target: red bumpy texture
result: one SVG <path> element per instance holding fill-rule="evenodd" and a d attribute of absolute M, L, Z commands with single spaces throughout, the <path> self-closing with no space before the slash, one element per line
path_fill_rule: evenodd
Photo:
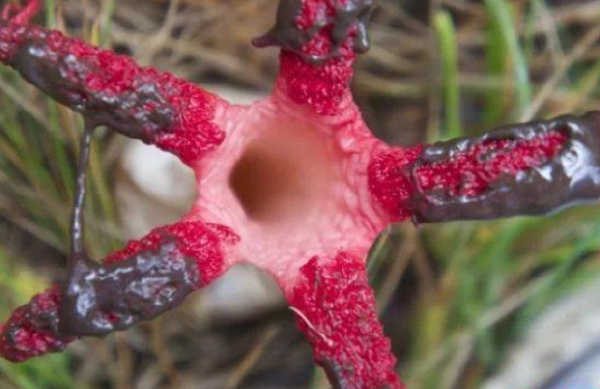
<path fill-rule="evenodd" d="M 407 204 L 414 191 L 409 175 L 405 173 L 409 171 L 415 161 L 421 153 L 423 148 L 419 146 L 409 149 L 395 149 L 391 148 L 385 152 L 377 154 L 373 157 L 369 165 L 369 188 L 374 198 L 387 213 L 392 216 L 393 221 L 401 221 L 411 217 L 411 212 Z"/>
<path fill-rule="evenodd" d="M 356 26 L 351 29 L 347 39 L 341 46 L 338 56 L 318 65 L 306 63 L 299 55 L 290 51 L 282 50 L 280 56 L 280 74 L 284 80 L 287 93 L 291 100 L 298 104 L 309 104 L 318 114 L 333 115 L 338 112 L 340 104 L 349 91 L 348 85 L 353 76 L 353 63 L 356 58 L 353 46 L 353 40 L 356 34 Z M 345 4 L 345 0 L 304 0 L 302 6 L 302 12 L 296 20 L 297 27 L 303 31 L 309 30 L 320 16 L 319 13 L 325 13 L 327 18 L 332 19 L 340 2 Z M 331 34 L 333 26 L 327 26 L 318 32 L 313 39 L 302 47 L 302 52 L 307 55 L 325 56 L 332 50 Z"/>
<path fill-rule="evenodd" d="M 179 251 L 185 256 L 196 260 L 200 274 L 201 285 L 208 284 L 222 274 L 225 269 L 223 247 L 234 245 L 239 242 L 239 236 L 230 229 L 224 226 L 194 222 L 180 222 L 172 225 L 156 228 L 142 239 L 130 241 L 123 249 L 113 253 L 106 258 L 106 264 L 130 258 L 144 251 L 152 251 L 158 249 L 164 235 L 175 237 Z"/>
<path fill-rule="evenodd" d="M 305 333 L 313 348 L 316 361 L 327 369 L 328 375 L 338 375 L 337 380 L 343 389 L 380 388 L 399 389 L 403 387 L 394 371 L 396 360 L 391 352 L 389 339 L 385 336 L 375 310 L 375 298 L 368 281 L 364 261 L 342 252 L 333 260 L 315 257 L 301 268 L 301 276 L 288 299 L 291 306 L 297 315 L 299 329 Z"/>
<path fill-rule="evenodd" d="M 373 157 L 369 167 L 369 183 L 371 192 L 376 200 L 388 213 L 394 221 L 402 221 L 411 217 L 410 200 L 417 187 L 424 191 L 441 190 L 452 196 L 477 196 L 483 194 L 494 181 L 505 175 L 513 176 L 529 169 L 542 166 L 558 155 L 567 140 L 567 135 L 559 131 L 553 131 L 532 139 L 490 139 L 453 155 L 449 159 L 429 164 L 420 165 L 413 173 L 413 166 L 424 148 L 419 146 L 407 150 L 393 149 Z"/>
<path fill-rule="evenodd" d="M 28 19 L 20 14 L 10 21 L 0 20 L 0 61 L 9 64 L 22 46 L 32 40 L 44 42 L 49 47 L 44 60 L 61 69 L 66 83 L 79 86 L 82 101 L 87 103 L 100 93 L 104 98 L 119 100 L 121 96 L 138 91 L 142 85 L 151 85 L 157 88 L 159 93 L 167 102 L 174 113 L 174 121 L 169 128 L 159 132 L 150 142 L 178 156 L 187 164 L 191 165 L 206 153 L 223 142 L 225 135 L 212 121 L 217 98 L 192 84 L 179 79 L 167 72 L 159 72 L 154 69 L 140 67 L 131 58 L 85 44 L 80 40 L 66 37 L 58 31 L 45 29 L 31 25 L 24 25 L 19 22 Z M 132 117 L 147 117 L 156 107 L 149 103 L 140 109 L 147 112 L 129 112 Z M 79 65 L 70 67 L 73 63 Z"/>
<path fill-rule="evenodd" d="M 453 196 L 477 196 L 485 192 L 489 185 L 503 175 L 514 176 L 520 172 L 546 164 L 560 152 L 567 138 L 563 132 L 553 131 L 548 134 L 532 139 L 509 139 L 487 140 L 461 153 L 455 155 L 452 159 L 428 165 L 419 166 L 416 173 L 420 188 L 425 191 L 438 190 L 443 190 Z"/>
<path fill-rule="evenodd" d="M 54 287 L 36 296 L 26 305 L 15 310 L 7 322 L 0 327 L 0 356 L 14 362 L 20 362 L 44 354 L 63 350 L 75 337 L 61 335 L 59 319 L 58 320 L 61 292 L 60 285 Z M 130 241 L 125 248 L 110 255 L 106 259 L 107 263 L 118 261 L 133 257 L 146 251 L 150 252 L 158 249 L 162 237 L 167 235 L 175 239 L 176 246 L 184 256 L 196 259 L 200 275 L 200 287 L 206 286 L 225 271 L 225 252 L 226 248 L 238 242 L 239 237 L 227 227 L 196 222 L 181 222 L 175 224 L 154 229 L 145 237 L 140 240 Z"/>
<path fill-rule="evenodd" d="M 28 304 L 15 310 L 8 321 L 0 326 L 0 355 L 13 362 L 21 362 L 31 358 L 48 353 L 61 351 L 76 338 L 70 337 L 64 337 L 57 335 L 56 320 L 60 303 L 60 286 L 56 285 L 41 294 L 34 296 Z"/>

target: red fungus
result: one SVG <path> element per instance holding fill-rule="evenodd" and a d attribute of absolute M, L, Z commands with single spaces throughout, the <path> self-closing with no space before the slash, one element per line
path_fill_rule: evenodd
<path fill-rule="evenodd" d="M 74 241 L 68 281 L 33 298 L 29 304 L 16 310 L 0 330 L 0 355 L 15 362 L 61 349 L 81 335 L 103 335 L 153 317 L 180 303 L 188 293 L 213 281 L 233 265 L 247 261 L 273 275 L 284 292 L 302 330 L 313 346 L 315 358 L 337 388 L 403 388 L 395 372 L 395 357 L 377 319 L 374 298 L 366 277 L 365 258 L 374 239 L 389 223 L 410 218 L 419 223 L 546 213 L 577 201 L 597 199 L 600 190 L 598 129 L 600 117 L 598 113 L 505 127 L 484 136 L 404 149 L 386 145 L 372 136 L 353 101 L 348 86 L 356 53 L 367 50 L 365 23 L 373 6 L 372 0 L 282 0 L 276 27 L 254 42 L 258 46 L 281 45 L 280 74 L 271 96 L 250 106 L 234 106 L 174 76 L 136 65 L 132 60 L 28 23 L 38 3 L 32 0 L 22 11 L 12 5 L 5 8 L 0 19 L 0 59 L 55 99 L 84 115 L 88 130 L 100 125 L 176 154 L 196 171 L 199 189 L 196 204 L 180 223 L 154 230 L 142 240 L 130 242 L 123 250 L 108 256 L 102 265 L 89 261 L 77 245 L 82 233 L 79 216 L 85 194 L 80 190 L 73 223 Z M 85 156 L 79 166 L 78 189 L 84 186 Z"/>

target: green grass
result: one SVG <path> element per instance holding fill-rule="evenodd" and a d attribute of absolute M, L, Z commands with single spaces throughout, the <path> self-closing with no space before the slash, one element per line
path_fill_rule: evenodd
<path fill-rule="evenodd" d="M 510 2 L 503 0 L 486 0 L 485 2 L 488 19 L 488 24 L 486 41 L 487 73 L 490 77 L 504 80 L 505 89 L 499 90 L 489 89 L 484 112 L 487 124 L 494 124 L 502 121 L 517 120 L 525 110 L 532 98 L 532 87 L 530 82 L 529 67 L 524 54 L 525 48 L 518 38 L 515 16 Z"/>
<path fill-rule="evenodd" d="M 438 39 L 443 81 L 443 104 L 445 112 L 444 118 L 445 128 L 441 137 L 444 140 L 460 137 L 464 134 L 461 129 L 460 108 L 459 73 L 458 70 L 458 51 L 455 27 L 450 14 L 445 11 L 439 11 L 434 18 L 434 25 Z"/>

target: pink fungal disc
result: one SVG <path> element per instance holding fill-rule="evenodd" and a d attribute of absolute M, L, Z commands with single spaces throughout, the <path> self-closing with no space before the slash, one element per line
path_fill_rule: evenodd
<path fill-rule="evenodd" d="M 299 268 L 311 257 L 324 254 L 334 256 L 340 248 L 345 248 L 364 258 L 377 234 L 386 223 L 385 217 L 371 200 L 367 184 L 367 171 L 364 162 L 369 160 L 372 149 L 379 144 L 360 120 L 360 113 L 349 100 L 343 115 L 322 116 L 309 109 L 295 109 L 287 96 L 279 90 L 271 96 L 248 107 L 221 105 L 215 120 L 227 135 L 222 145 L 196 165 L 199 197 L 194 208 L 186 219 L 200 218 L 204 221 L 231 227 L 240 237 L 240 242 L 228 255 L 230 263 L 249 262 L 270 272 L 285 286 L 289 284 L 286 280 L 297 276 Z"/>
<path fill-rule="evenodd" d="M 401 388 L 400 383 L 394 371 L 395 360 L 376 316 L 374 298 L 366 276 L 365 259 L 375 237 L 389 220 L 373 201 L 369 188 L 368 162 L 374 150 L 381 147 L 381 142 L 374 138 L 363 123 L 359 112 L 351 101 L 344 101 L 344 109 L 337 115 L 323 116 L 310 109 L 294 107 L 283 91 L 276 91 L 273 95 L 248 107 L 222 105 L 217 111 L 216 121 L 227 135 L 221 146 L 201 160 L 195 167 L 198 180 L 198 200 L 186 220 L 198 218 L 213 223 L 230 226 L 240 237 L 239 243 L 228 250 L 228 264 L 251 263 L 272 275 L 280 285 L 297 315 L 301 330 L 308 335 L 315 348 L 315 358 L 331 374 L 338 374 L 344 388 Z M 323 333 L 329 334 L 333 340 L 321 343 Z"/>

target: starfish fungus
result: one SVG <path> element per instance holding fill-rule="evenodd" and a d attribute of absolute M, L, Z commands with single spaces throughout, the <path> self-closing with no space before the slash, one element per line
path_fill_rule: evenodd
<path fill-rule="evenodd" d="M 38 0 L 31 0 L 23 7 L 5 6 L 0 18 L 0 60 L 54 99 L 83 115 L 86 127 L 82 140 L 72 227 L 72 243 L 67 280 L 34 297 L 29 304 L 17 309 L 0 328 L 0 355 L 15 362 L 61 350 L 81 336 L 100 336 L 154 317 L 181 303 L 189 293 L 207 285 L 238 263 L 251 263 L 275 278 L 313 349 L 316 362 L 323 367 L 335 388 L 404 388 L 395 371 L 396 360 L 376 316 L 374 296 L 369 284 L 364 263 L 373 241 L 389 224 L 411 219 L 416 223 L 545 214 L 576 202 L 596 200 L 600 192 L 600 113 L 507 126 L 480 137 L 405 148 L 390 146 L 372 136 L 352 98 L 349 86 L 357 53 L 367 51 L 368 42 L 365 24 L 373 7 L 374 0 L 281 0 L 275 28 L 253 42 L 257 47 L 280 45 L 280 72 L 271 95 L 249 106 L 236 106 L 168 73 L 138 66 L 133 60 L 28 23 L 38 8 Z M 85 176 L 90 134 L 99 125 L 173 153 L 196 172 L 199 195 L 192 209 L 180 222 L 154 230 L 97 263 L 88 257 L 82 243 Z"/>

